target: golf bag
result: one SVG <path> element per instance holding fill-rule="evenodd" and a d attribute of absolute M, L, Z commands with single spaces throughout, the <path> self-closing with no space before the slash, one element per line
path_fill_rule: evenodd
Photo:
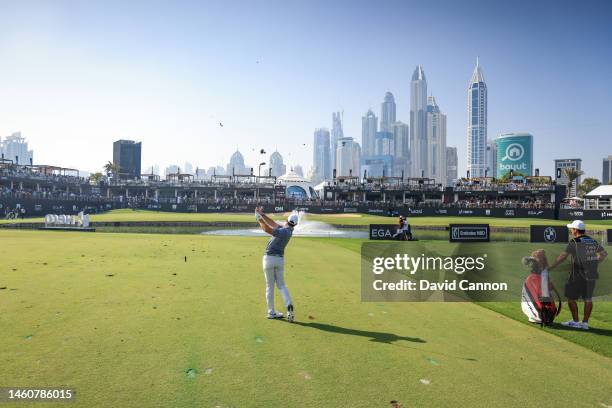
<path fill-rule="evenodd" d="M 523 284 L 522 293 L 521 306 L 522 310 L 529 319 L 529 322 L 538 323 L 542 326 L 549 326 L 560 313 L 562 304 L 560 295 L 553 285 L 549 283 L 548 274 L 548 270 L 544 269 L 541 274 L 530 273 Z"/>

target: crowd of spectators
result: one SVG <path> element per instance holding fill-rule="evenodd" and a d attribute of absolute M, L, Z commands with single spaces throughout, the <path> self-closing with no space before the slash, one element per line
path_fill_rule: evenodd
<path fill-rule="evenodd" d="M 550 191 L 554 190 L 554 185 L 551 183 L 535 183 L 519 182 L 497 183 L 491 183 L 487 182 L 485 183 L 468 182 L 460 183 L 454 187 L 454 191 L 462 192 L 463 191 L 532 191 L 537 190 L 546 191 Z"/>
<path fill-rule="evenodd" d="M 410 179 L 405 182 L 394 181 L 383 183 L 379 179 L 362 184 L 357 178 L 355 182 L 338 183 L 334 186 L 341 195 L 345 188 L 349 190 L 361 189 L 367 191 L 382 189 L 409 188 L 415 191 L 439 191 L 440 199 L 428 199 L 422 202 L 412 198 L 405 201 L 393 199 L 384 201 L 378 200 L 359 201 L 345 199 L 333 200 L 323 200 L 319 198 L 279 197 L 274 198 L 270 190 L 259 191 L 260 196 L 254 197 L 255 191 L 263 185 L 247 181 L 236 184 L 227 182 L 198 182 L 200 186 L 216 186 L 218 197 L 211 196 L 210 190 L 205 193 L 201 190 L 198 197 L 193 191 L 186 193 L 184 189 L 177 189 L 180 195 L 169 197 L 165 196 L 154 198 L 150 188 L 148 196 L 143 193 L 143 189 L 134 189 L 129 191 L 130 195 L 113 195 L 108 199 L 103 188 L 93 188 L 86 179 L 76 176 L 47 174 L 24 167 L 0 167 L 0 198 L 25 199 L 37 199 L 63 201 L 77 201 L 95 203 L 120 202 L 135 208 L 149 208 L 153 205 L 167 204 L 188 205 L 244 206 L 253 205 L 341 207 L 395 208 L 518 208 L 541 209 L 553 208 L 554 204 L 541 197 L 535 198 L 510 198 L 488 199 L 478 191 L 521 191 L 548 190 L 552 188 L 552 184 L 540 183 L 513 182 L 498 184 L 488 182 L 476 183 L 469 181 L 461 182 L 455 187 L 455 191 L 472 191 L 474 197 L 462 199 L 456 202 L 447 202 L 441 186 L 429 183 L 417 183 Z M 133 194 L 139 191 L 138 195 Z"/>

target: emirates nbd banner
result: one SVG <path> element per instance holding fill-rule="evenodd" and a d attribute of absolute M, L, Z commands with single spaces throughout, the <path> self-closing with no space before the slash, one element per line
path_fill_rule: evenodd
<path fill-rule="evenodd" d="M 502 135 L 496 139 L 497 153 L 497 177 L 502 177 L 512 170 L 515 174 L 520 173 L 527 176 L 531 176 L 533 169 L 533 137 L 529 134 L 511 134 L 507 135 Z"/>

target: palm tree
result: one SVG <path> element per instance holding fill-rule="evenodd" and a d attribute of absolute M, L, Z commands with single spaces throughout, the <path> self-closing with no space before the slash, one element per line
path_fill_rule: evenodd
<path fill-rule="evenodd" d="M 90 174 L 89 179 L 92 184 L 99 184 L 100 182 L 104 177 L 104 176 L 101 172 L 98 172 Z"/>
<path fill-rule="evenodd" d="M 107 175 L 119 175 L 120 169 L 119 164 L 108 161 L 103 167 Z"/>
<path fill-rule="evenodd" d="M 564 173 L 568 180 L 568 193 L 567 191 L 568 197 L 572 189 L 575 180 L 579 178 L 583 173 L 583 171 L 570 167 L 568 167 L 564 169 Z"/>
<path fill-rule="evenodd" d="M 593 190 L 597 187 L 601 185 L 601 183 L 598 179 L 590 177 L 586 177 L 577 187 L 578 195 L 581 197 Z"/>

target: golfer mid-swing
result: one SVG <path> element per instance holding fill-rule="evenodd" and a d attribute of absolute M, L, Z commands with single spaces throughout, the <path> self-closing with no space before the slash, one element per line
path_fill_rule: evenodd
<path fill-rule="evenodd" d="M 294 313 L 292 301 L 284 280 L 284 250 L 293 234 L 293 228 L 298 224 L 298 216 L 292 213 L 283 227 L 264 214 L 262 208 L 258 207 L 256 210 L 256 219 L 263 231 L 273 236 L 268 243 L 263 258 L 263 266 L 266 282 L 266 297 L 268 312 L 267 319 L 279 319 L 283 317 L 282 313 L 276 311 L 274 307 L 274 285 L 276 284 L 283 297 L 287 311 L 287 318 L 291 323 L 294 319 Z"/>

